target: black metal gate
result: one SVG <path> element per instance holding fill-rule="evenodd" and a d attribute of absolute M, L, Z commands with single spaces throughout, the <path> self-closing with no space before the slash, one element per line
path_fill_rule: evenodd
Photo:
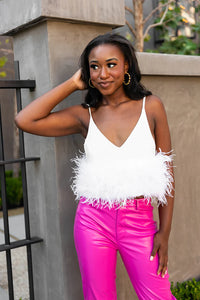
<path fill-rule="evenodd" d="M 2 202 L 3 216 L 4 228 L 5 244 L 0 244 L 0 252 L 4 251 L 6 252 L 7 270 L 8 281 L 9 297 L 10 300 L 14 300 L 13 277 L 12 267 L 11 250 L 20 247 L 26 246 L 27 252 L 27 262 L 28 270 L 29 286 L 29 290 L 30 300 L 34 300 L 33 272 L 32 267 L 32 262 L 31 245 L 35 243 L 42 242 L 42 239 L 38 237 L 31 237 L 30 228 L 29 218 L 28 199 L 27 189 L 26 168 L 26 163 L 29 161 L 35 161 L 41 159 L 38 157 L 25 157 L 24 140 L 23 132 L 19 130 L 20 159 L 6 160 L 4 158 L 4 148 L 2 128 L 1 113 L 0 109 L 0 170 L 1 192 Z M 23 193 L 24 213 L 25 229 L 25 239 L 20 240 L 12 242 L 10 241 L 9 226 L 8 213 L 6 195 L 6 193 L 5 164 L 13 164 L 18 162 L 21 166 L 22 181 Z M 22 107 L 21 106 L 21 89 L 24 88 L 34 90 L 35 86 L 35 80 L 20 80 L 19 70 L 19 66 L 18 62 L 15 62 L 15 76 L 16 80 L 0 80 L 0 89 L 16 89 L 17 106 L 17 110 L 20 111 Z"/>

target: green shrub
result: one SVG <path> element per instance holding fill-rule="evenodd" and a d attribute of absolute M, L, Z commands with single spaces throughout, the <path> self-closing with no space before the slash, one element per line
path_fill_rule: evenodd
<path fill-rule="evenodd" d="M 9 170 L 5 172 L 6 174 L 5 173 L 6 177 L 6 178 L 11 177 L 13 177 L 13 171 L 11 170 Z"/>
<path fill-rule="evenodd" d="M 14 207 L 19 207 L 22 203 L 22 185 L 21 181 L 19 177 L 17 178 L 10 178 L 8 177 L 6 181 L 6 188 L 7 200 L 8 206 L 9 208 Z"/>
<path fill-rule="evenodd" d="M 195 281 L 197 280 L 193 279 L 192 280 L 181 283 L 177 282 L 176 287 L 172 281 L 171 285 L 171 289 L 172 293 L 176 298 L 178 300 L 200 300 L 200 281 Z"/>
<path fill-rule="evenodd" d="M 13 177 L 13 172 L 11 171 L 6 171 L 6 190 L 7 202 L 7 206 L 8 208 L 12 208 L 19 207 L 23 205 L 23 198 L 22 183 L 22 179 L 20 174 L 18 177 Z M 2 209 L 2 200 L 0 197 L 0 209 Z M 1 185 L 0 187 L 0 193 L 1 191 Z"/>

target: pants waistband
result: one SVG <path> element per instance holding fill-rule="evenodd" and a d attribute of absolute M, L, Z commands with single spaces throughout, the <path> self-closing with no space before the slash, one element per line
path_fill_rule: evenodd
<path fill-rule="evenodd" d="M 101 199 L 97 200 L 94 199 L 92 202 L 92 200 L 82 196 L 81 198 L 80 196 L 80 202 L 83 203 L 94 206 L 94 207 L 101 208 L 117 209 L 121 209 L 126 208 L 133 207 L 137 209 L 150 209 L 152 208 L 151 199 L 149 198 L 139 198 L 127 199 L 125 203 L 122 201 L 117 204 L 118 203 L 114 203 L 112 207 L 105 201 L 101 201 Z"/>
<path fill-rule="evenodd" d="M 136 209 L 141 209 L 148 208 L 152 207 L 151 203 L 151 199 L 143 198 L 137 198 L 132 199 L 127 199 L 126 203 L 124 206 L 122 203 L 121 208 L 126 207 L 124 208 L 129 207 L 136 207 Z"/>

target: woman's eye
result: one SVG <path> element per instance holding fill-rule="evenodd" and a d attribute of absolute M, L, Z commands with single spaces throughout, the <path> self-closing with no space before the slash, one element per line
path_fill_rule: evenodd
<path fill-rule="evenodd" d="M 108 66 L 110 68 L 112 68 L 117 64 L 113 63 L 109 63 Z"/>
<path fill-rule="evenodd" d="M 91 68 L 95 70 L 99 69 L 98 68 L 98 66 L 93 64 L 94 65 L 90 65 L 90 69 Z"/>

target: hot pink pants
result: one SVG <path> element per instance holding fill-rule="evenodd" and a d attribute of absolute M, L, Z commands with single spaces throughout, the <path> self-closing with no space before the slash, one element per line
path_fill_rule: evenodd
<path fill-rule="evenodd" d="M 144 199 L 134 199 L 124 207 L 110 209 L 108 208 L 96 207 L 85 203 L 79 202 L 76 215 L 74 229 L 75 244 L 77 252 L 82 279 L 84 298 L 86 300 L 117 300 L 115 278 L 116 280 L 116 271 L 117 251 L 119 251 L 128 273 L 131 281 L 139 299 L 144 300 L 167 300 L 176 299 L 170 292 L 169 274 L 166 274 L 164 278 L 157 275 L 158 265 L 158 255 L 150 262 L 150 257 L 153 246 L 153 239 L 154 235 L 157 230 L 156 223 L 153 219 L 153 206 Z"/>

